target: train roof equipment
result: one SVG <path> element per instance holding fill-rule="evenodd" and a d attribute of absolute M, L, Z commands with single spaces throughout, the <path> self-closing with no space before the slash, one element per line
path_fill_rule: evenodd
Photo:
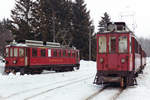
<path fill-rule="evenodd" d="M 99 33 L 111 33 L 109 32 L 113 33 L 111 32 L 118 33 L 133 33 L 127 26 L 125 22 L 111 22 L 107 23 L 107 28 L 102 32 Z"/>
<path fill-rule="evenodd" d="M 20 40 L 16 42 L 14 39 L 11 43 L 10 41 L 10 44 L 7 46 L 16 46 L 29 47 L 41 47 L 54 48 L 62 48 L 73 49 L 77 49 L 74 47 L 70 47 L 67 45 L 61 45 L 60 43 L 52 42 L 41 41 L 31 40 Z"/>

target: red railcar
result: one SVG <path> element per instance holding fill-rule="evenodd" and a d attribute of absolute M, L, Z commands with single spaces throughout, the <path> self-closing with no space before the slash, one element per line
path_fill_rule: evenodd
<path fill-rule="evenodd" d="M 144 51 L 142 49 L 140 45 L 137 41 L 135 35 L 127 28 L 125 23 L 123 22 L 117 22 L 115 23 L 108 23 L 107 28 L 105 31 L 97 34 L 97 73 L 94 82 L 96 84 L 102 84 L 114 82 L 120 82 L 121 87 L 132 86 L 136 84 L 136 76 L 138 76 L 138 73 L 142 72 L 142 70 L 146 64 L 146 55 Z"/>
<path fill-rule="evenodd" d="M 5 56 L 6 62 L 5 71 L 6 73 L 15 72 L 21 72 L 21 74 L 28 73 L 40 73 L 44 70 L 52 70 L 57 72 L 64 71 L 71 71 L 75 69 L 73 68 L 79 69 L 79 65 L 80 60 L 79 55 L 79 50 L 78 50 L 73 47 L 63 46 L 58 43 L 49 42 L 35 41 L 31 40 L 27 40 L 22 43 L 18 43 L 14 42 L 7 46 L 6 47 L 6 58 Z"/>

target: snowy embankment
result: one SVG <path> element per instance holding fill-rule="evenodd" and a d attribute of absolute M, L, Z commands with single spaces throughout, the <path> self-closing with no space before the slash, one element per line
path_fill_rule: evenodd
<path fill-rule="evenodd" d="M 16 75 L 11 74 L 7 75 L 4 75 L 0 74 L 0 100 L 22 100 L 26 99 L 26 100 L 30 99 L 35 100 L 33 99 L 40 100 L 49 100 L 51 97 L 51 100 L 81 100 L 85 99 L 88 95 L 92 94 L 94 91 L 98 89 L 97 86 L 93 86 L 93 82 L 96 72 L 96 63 L 91 61 L 90 62 L 81 60 L 80 65 L 81 63 L 80 70 L 78 70 L 70 72 L 64 72 L 60 73 L 50 72 L 46 71 L 41 74 L 32 75 L 28 75 L 20 76 L 18 72 Z"/>
<path fill-rule="evenodd" d="M 20 76 L 18 72 L 16 75 L 11 74 L 7 75 L 4 75 L 0 74 L 0 100 L 84 100 L 91 95 L 102 88 L 102 86 L 99 86 L 93 85 L 94 78 L 96 73 L 96 62 L 89 61 L 85 61 L 81 60 L 80 65 L 81 63 L 80 70 L 69 72 L 56 73 L 54 72 L 45 71 L 41 74 Z M 124 90 L 118 98 L 117 100 L 149 100 L 150 96 L 149 94 L 150 92 L 150 59 L 148 59 L 148 63 L 145 69 L 144 68 L 144 73 L 140 75 L 137 79 L 138 83 L 138 86 L 130 87 Z M 97 95 L 93 100 L 109 100 L 113 99 L 111 97 L 118 92 L 118 89 L 112 88 L 110 88 Z"/>

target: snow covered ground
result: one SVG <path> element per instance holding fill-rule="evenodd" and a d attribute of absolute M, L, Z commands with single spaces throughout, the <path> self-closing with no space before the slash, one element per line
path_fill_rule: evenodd
<path fill-rule="evenodd" d="M 56 72 L 45 71 L 41 74 L 20 76 L 18 72 L 16 75 L 11 74 L 7 75 L 4 75 L 0 74 L 0 100 L 84 100 L 88 97 L 102 88 L 102 86 L 99 86 L 93 85 L 94 78 L 96 73 L 96 62 L 89 61 L 85 61 L 81 60 L 80 65 L 81 63 L 80 70 L 70 72 L 54 73 Z M 150 96 L 150 59 L 148 59 L 148 63 L 144 71 L 144 73 L 137 78 L 138 84 L 138 86 L 130 87 L 129 87 L 123 91 L 117 99 L 118 100 L 149 100 Z M 114 95 L 118 92 L 118 88 L 111 88 L 106 90 L 99 94 L 94 98 L 91 100 L 112 100 L 113 95 Z M 0 64 L 0 67 L 4 66 L 4 64 Z"/>

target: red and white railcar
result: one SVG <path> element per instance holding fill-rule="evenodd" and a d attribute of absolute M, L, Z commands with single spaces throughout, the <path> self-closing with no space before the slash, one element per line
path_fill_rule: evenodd
<path fill-rule="evenodd" d="M 94 82 L 96 84 L 102 84 L 114 82 L 120 82 L 120 84 L 122 87 L 127 86 L 132 86 L 136 84 L 136 77 L 142 70 L 146 64 L 146 55 L 144 51 L 142 49 L 140 45 L 137 41 L 135 35 L 129 30 L 124 22 L 116 22 L 114 23 L 108 23 L 107 28 L 105 31 L 97 34 L 97 73 Z"/>
<path fill-rule="evenodd" d="M 63 46 L 58 43 L 48 42 L 36 41 L 30 40 L 26 40 L 23 42 L 19 43 L 13 42 L 9 45 L 6 46 L 6 58 L 5 56 L 6 62 L 5 71 L 6 73 L 15 72 L 21 72 L 21 74 L 28 73 L 40 73 L 44 70 L 52 70 L 57 72 L 64 71 L 71 71 L 75 69 L 73 68 L 79 69 L 80 63 L 79 65 L 80 60 L 79 55 L 79 50 L 76 49 L 72 47 L 72 48 L 67 46 Z"/>

